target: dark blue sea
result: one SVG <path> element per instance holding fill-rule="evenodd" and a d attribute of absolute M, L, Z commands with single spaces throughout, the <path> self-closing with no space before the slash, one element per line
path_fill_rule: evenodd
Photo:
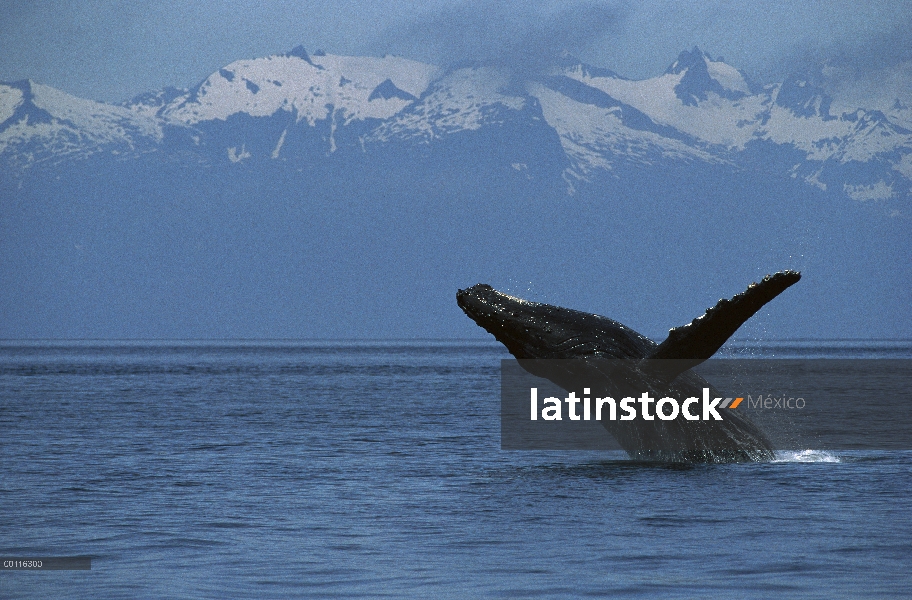
<path fill-rule="evenodd" d="M 654 597 L 691 598 L 892 598 L 912 595 L 912 453 L 900 451 L 807 451 L 781 453 L 774 462 L 724 465 L 680 465 L 636 462 L 616 453 L 501 451 L 499 366 L 506 353 L 499 345 L 478 342 L 282 343 L 3 343 L 0 355 L 0 556 L 92 556 L 91 571 L 0 571 L 0 598 L 341 598 Z M 785 342 L 745 344 L 727 349 L 730 356 L 909 358 L 912 346 L 909 342 Z"/>

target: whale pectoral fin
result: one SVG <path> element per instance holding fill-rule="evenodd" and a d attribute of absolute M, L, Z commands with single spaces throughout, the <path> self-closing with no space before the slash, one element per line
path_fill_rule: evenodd
<path fill-rule="evenodd" d="M 753 283 L 743 292 L 730 299 L 722 299 L 713 307 L 687 325 L 670 330 L 668 338 L 657 347 L 645 360 L 674 359 L 676 363 L 667 363 L 663 369 L 663 375 L 670 380 L 679 374 L 711 357 L 741 325 L 757 312 L 762 307 L 800 279 L 800 273 L 793 271 L 784 271 L 765 276 L 760 283 Z"/>

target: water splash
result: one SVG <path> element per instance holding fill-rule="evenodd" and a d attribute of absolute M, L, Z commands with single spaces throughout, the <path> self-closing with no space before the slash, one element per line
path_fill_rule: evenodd
<path fill-rule="evenodd" d="M 774 463 L 785 462 L 814 463 L 838 463 L 843 461 L 838 456 L 826 451 L 808 449 L 799 451 L 779 451 L 775 452 Z"/>

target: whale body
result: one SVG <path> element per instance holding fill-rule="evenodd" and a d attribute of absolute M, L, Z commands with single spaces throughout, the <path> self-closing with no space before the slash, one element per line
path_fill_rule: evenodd
<path fill-rule="evenodd" d="M 687 325 L 670 330 L 668 338 L 659 344 L 626 326 L 606 317 L 551 305 L 531 302 L 502 293 L 483 283 L 457 292 L 457 303 L 466 314 L 506 346 L 522 367 L 534 375 L 548 379 L 568 391 L 578 391 L 584 382 L 593 395 L 605 395 L 613 398 L 636 397 L 645 392 L 654 399 L 700 397 L 708 387 L 711 396 L 721 396 L 711 385 L 690 369 L 711 357 L 740 326 L 763 306 L 799 280 L 800 272 L 783 271 L 766 277 L 730 299 L 724 299 Z M 603 418 L 601 423 L 632 458 L 681 462 L 737 462 L 770 460 L 773 456 L 773 448 L 765 435 L 750 420 L 735 411 L 726 409 L 723 420 L 644 420 L 620 421 Z"/>

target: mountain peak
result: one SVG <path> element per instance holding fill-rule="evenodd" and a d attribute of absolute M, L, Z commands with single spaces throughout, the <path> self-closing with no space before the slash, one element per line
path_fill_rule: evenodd
<path fill-rule="evenodd" d="M 164 107 L 178 97 L 188 94 L 189 90 L 185 88 L 178 88 L 171 86 L 166 86 L 160 90 L 145 92 L 135 96 L 129 100 L 119 103 L 120 106 L 129 107 L 131 106 L 142 105 L 153 107 Z"/>
<path fill-rule="evenodd" d="M 556 61 L 558 67 L 564 72 L 573 71 L 579 72 L 582 76 L 592 78 L 603 78 L 626 79 L 626 78 L 611 70 L 603 67 L 598 67 L 585 63 L 567 51 L 563 51 Z"/>
<path fill-rule="evenodd" d="M 29 79 L 25 79 L 1 85 L 14 92 L 0 95 L 0 131 L 4 130 L 14 123 L 24 122 L 33 125 L 40 123 L 51 123 L 55 119 L 48 111 L 36 105 L 35 100 L 36 87 L 40 85 Z"/>
<path fill-rule="evenodd" d="M 737 100 L 751 93 L 751 86 L 741 72 L 720 60 L 715 61 L 706 53 L 695 46 L 691 51 L 682 51 L 677 60 L 666 70 L 665 75 L 682 75 L 680 82 L 675 87 L 675 94 L 686 105 L 696 106 L 699 102 L 707 99 L 707 94 L 711 92 L 729 100 Z"/>
<path fill-rule="evenodd" d="M 776 96 L 775 103 L 790 110 L 796 115 L 804 117 L 818 116 L 825 119 L 832 118 L 829 112 L 832 99 L 821 87 L 817 85 L 809 78 L 795 75 L 790 75 L 781 85 Z"/>
<path fill-rule="evenodd" d="M 10 82 L 4 82 L 1 84 L 12 88 L 16 88 L 29 98 L 33 95 L 35 86 L 38 85 L 34 80 L 28 79 L 22 79 Z"/>
<path fill-rule="evenodd" d="M 415 96 L 399 88 L 388 78 L 374 88 L 368 98 L 368 102 L 380 99 L 387 100 L 393 98 L 399 98 L 411 102 L 417 100 Z"/>
<path fill-rule="evenodd" d="M 291 50 L 284 55 L 290 57 L 295 57 L 300 58 L 309 63 L 313 64 L 306 50 L 302 44 L 299 44 Z M 319 56 L 322 54 L 316 54 Z"/>
<path fill-rule="evenodd" d="M 677 74 L 695 67 L 705 66 L 707 61 L 712 59 L 705 53 L 696 46 L 690 51 L 684 50 L 679 55 L 676 61 L 666 69 L 665 74 Z"/>

